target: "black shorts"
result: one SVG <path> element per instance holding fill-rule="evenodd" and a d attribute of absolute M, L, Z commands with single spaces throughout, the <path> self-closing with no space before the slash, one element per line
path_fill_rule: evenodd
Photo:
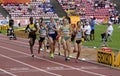
<path fill-rule="evenodd" d="M 76 40 L 76 43 L 79 44 L 83 41 L 81 40 Z"/>
<path fill-rule="evenodd" d="M 75 37 L 75 35 L 73 33 L 71 36 L 71 41 L 74 41 Z"/>
<path fill-rule="evenodd" d="M 40 38 L 39 42 L 43 42 L 45 39 L 45 37 L 40 37 Z"/>
<path fill-rule="evenodd" d="M 33 38 L 34 41 L 36 38 L 36 34 L 29 34 L 28 38 Z"/>
<path fill-rule="evenodd" d="M 94 34 L 94 29 L 92 29 L 91 32 L 91 34 Z"/>

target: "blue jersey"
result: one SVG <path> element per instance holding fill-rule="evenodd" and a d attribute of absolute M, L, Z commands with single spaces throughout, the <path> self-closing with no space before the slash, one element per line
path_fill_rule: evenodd
<path fill-rule="evenodd" d="M 49 23 L 48 26 L 48 34 L 55 34 L 55 30 L 51 29 L 53 28 L 56 29 L 55 25 L 56 27 L 55 23 Z"/>
<path fill-rule="evenodd" d="M 94 30 L 95 28 L 95 20 L 91 20 L 90 25 L 91 26 L 91 30 Z"/>

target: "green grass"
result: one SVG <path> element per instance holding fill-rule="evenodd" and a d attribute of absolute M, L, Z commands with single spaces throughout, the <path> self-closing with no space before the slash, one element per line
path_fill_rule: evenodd
<path fill-rule="evenodd" d="M 101 40 L 101 33 L 105 31 L 107 27 L 106 25 L 96 25 L 95 30 L 95 40 L 94 41 L 84 42 L 83 43 L 84 46 L 88 46 L 95 47 L 99 48 L 100 47 L 102 43 Z M 112 41 L 106 43 L 109 45 L 107 46 L 118 51 L 119 49 L 120 51 L 120 29 L 118 29 L 118 25 L 113 25 L 114 30 L 113 33 L 112 37 Z"/>
<path fill-rule="evenodd" d="M 0 33 L 5 34 L 6 34 L 7 31 L 5 30 L 0 30 Z"/>

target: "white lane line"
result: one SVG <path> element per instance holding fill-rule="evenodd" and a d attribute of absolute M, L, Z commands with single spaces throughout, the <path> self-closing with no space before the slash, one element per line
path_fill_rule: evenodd
<path fill-rule="evenodd" d="M 101 74 L 89 71 L 88 71 L 78 68 L 67 65 L 60 63 L 56 62 L 43 58 L 42 58 L 35 56 L 36 58 L 50 62 L 55 64 L 63 66 L 76 70 L 90 74 L 100 76 L 107 76 L 102 74 Z M 31 56 L 31 55 L 17 50 L 5 47 L 1 46 L 0 47 L 14 52 L 15 52 L 29 56 Z"/>
<path fill-rule="evenodd" d="M 16 42 L 24 44 L 29 45 L 29 43 L 26 43 L 22 41 L 13 41 L 11 42 Z M 1 38 L 0 39 L 4 40 L 8 40 L 9 39 Z M 26 42 L 28 41 L 27 39 Z"/>
<path fill-rule="evenodd" d="M 23 62 L 10 57 L 0 54 L 0 56 L 1 56 L 8 59 L 19 63 L 27 66 L 38 70 L 52 75 L 57 76 L 63 76 L 61 75 L 50 72 L 47 71 L 36 67 L 29 64 Z"/>
<path fill-rule="evenodd" d="M 1 37 L 0 38 L 4 38 L 3 37 L 8 39 L 7 35 L 0 34 Z M 28 40 L 27 38 L 25 39 L 26 38 L 17 37 L 17 39 Z"/>
<path fill-rule="evenodd" d="M 0 68 L 0 70 L 7 74 L 11 75 L 12 76 L 18 76 L 14 74 L 5 70 Z"/>
<path fill-rule="evenodd" d="M 29 43 L 25 43 L 29 40 L 26 40 L 26 42 L 24 41 L 11 41 L 16 43 L 17 42 L 25 45 L 29 45 Z M 4 40 L 8 40 L 9 39 L 0 38 L 0 39 Z M 38 46 L 36 43 L 34 46 Z M 37 42 L 37 41 L 36 40 L 36 42 Z"/>

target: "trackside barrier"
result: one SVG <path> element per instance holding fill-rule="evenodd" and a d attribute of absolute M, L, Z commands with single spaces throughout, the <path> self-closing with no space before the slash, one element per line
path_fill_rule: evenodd
<path fill-rule="evenodd" d="M 116 57 L 114 64 L 114 66 L 120 68 L 120 51 Z"/>
<path fill-rule="evenodd" d="M 101 50 L 97 50 L 97 62 L 103 64 L 110 66 L 111 66 L 115 67 L 120 68 L 120 52 L 116 55 L 118 56 L 115 56 L 114 52 L 111 51 L 111 52 Z"/>
<path fill-rule="evenodd" d="M 97 62 L 103 64 L 109 65 L 110 66 L 114 66 L 114 53 L 112 52 L 108 52 L 100 50 L 98 51 L 97 52 Z"/>
<path fill-rule="evenodd" d="M 10 27 L 7 25 L 3 26 L 0 26 L 0 30 L 6 30 Z"/>

